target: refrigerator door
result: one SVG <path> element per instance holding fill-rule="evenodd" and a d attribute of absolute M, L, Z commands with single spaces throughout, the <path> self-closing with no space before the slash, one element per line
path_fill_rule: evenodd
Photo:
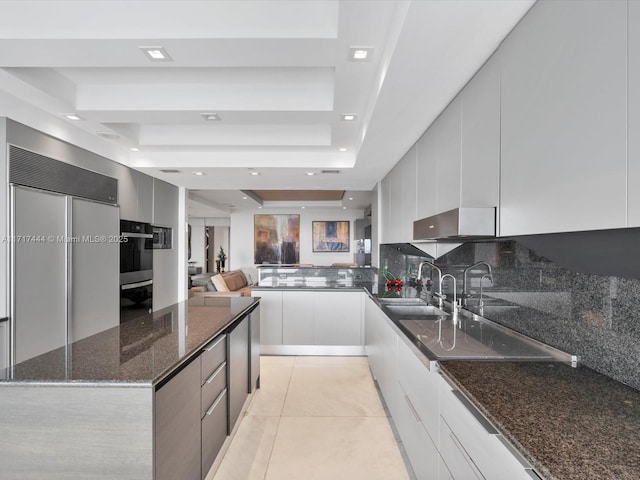
<path fill-rule="evenodd" d="M 120 230 L 119 211 L 117 207 L 80 199 L 74 197 L 72 201 L 71 227 L 73 242 L 71 246 L 71 283 L 72 287 L 70 325 L 70 343 L 119 325 L 119 252 L 120 246 L 118 241 Z"/>
<path fill-rule="evenodd" d="M 67 337 L 67 305 L 68 301 L 66 235 L 66 215 L 67 205 L 65 196 L 13 186 L 13 225 L 11 243 L 12 253 L 12 311 L 14 334 L 14 358 L 17 363 L 65 345 Z"/>

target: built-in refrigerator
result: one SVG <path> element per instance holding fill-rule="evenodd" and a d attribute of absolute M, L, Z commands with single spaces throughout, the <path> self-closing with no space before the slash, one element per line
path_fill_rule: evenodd
<path fill-rule="evenodd" d="M 28 152 L 10 150 L 11 204 L 10 254 L 11 262 L 11 315 L 10 319 L 12 363 L 17 363 L 63 346 L 72 354 L 68 347 L 71 343 L 119 324 L 119 210 L 115 203 L 115 191 L 106 195 L 100 194 L 102 175 Z M 52 177 L 58 177 L 57 182 L 35 174 L 43 168 Z M 82 198 L 76 194 L 91 196 L 93 190 L 97 190 L 96 199 Z M 50 190 L 34 187 L 42 184 Z M 118 181 L 105 177 L 110 184 Z"/>

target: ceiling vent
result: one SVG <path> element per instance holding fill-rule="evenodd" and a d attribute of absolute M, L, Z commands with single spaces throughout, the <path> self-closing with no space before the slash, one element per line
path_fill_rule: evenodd
<path fill-rule="evenodd" d="M 339 174 L 342 172 L 339 170 L 321 170 L 321 173 L 324 174 Z"/>
<path fill-rule="evenodd" d="M 161 172 L 166 173 L 180 173 L 180 171 L 175 169 L 160 169 Z"/>

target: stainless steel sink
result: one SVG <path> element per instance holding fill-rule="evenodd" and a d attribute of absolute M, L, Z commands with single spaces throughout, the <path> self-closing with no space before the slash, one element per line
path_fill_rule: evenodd
<path fill-rule="evenodd" d="M 387 305 L 427 305 L 427 302 L 421 298 L 413 297 L 403 298 L 390 297 L 386 298 L 380 298 L 379 300 L 382 304 Z"/>
<path fill-rule="evenodd" d="M 384 306 L 394 315 L 399 318 L 406 319 L 408 318 L 417 319 L 417 317 L 431 317 L 430 319 L 442 318 L 448 316 L 447 313 L 435 306 L 424 304 L 412 304 L 414 305 L 407 304 L 403 305 L 393 304 Z"/>

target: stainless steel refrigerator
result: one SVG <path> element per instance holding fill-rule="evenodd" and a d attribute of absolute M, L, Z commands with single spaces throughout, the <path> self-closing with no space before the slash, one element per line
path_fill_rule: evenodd
<path fill-rule="evenodd" d="M 20 159 L 10 158 L 10 179 L 19 180 L 23 185 L 11 184 L 11 316 L 12 362 L 17 363 L 71 343 L 119 324 L 119 209 L 115 205 L 73 196 L 74 186 L 66 184 L 79 177 L 76 171 L 63 171 L 70 169 L 82 170 L 81 174 L 101 175 L 63 163 L 62 172 L 56 170 L 61 163 L 45 157 Z M 22 176 L 14 174 L 21 161 L 32 169 L 40 162 L 57 173 L 61 180 L 54 188 L 63 193 L 34 188 L 23 184 L 38 184 L 38 178 L 32 181 L 33 174 Z M 87 181 L 93 181 L 90 175 L 83 182 L 81 188 L 87 189 Z"/>

